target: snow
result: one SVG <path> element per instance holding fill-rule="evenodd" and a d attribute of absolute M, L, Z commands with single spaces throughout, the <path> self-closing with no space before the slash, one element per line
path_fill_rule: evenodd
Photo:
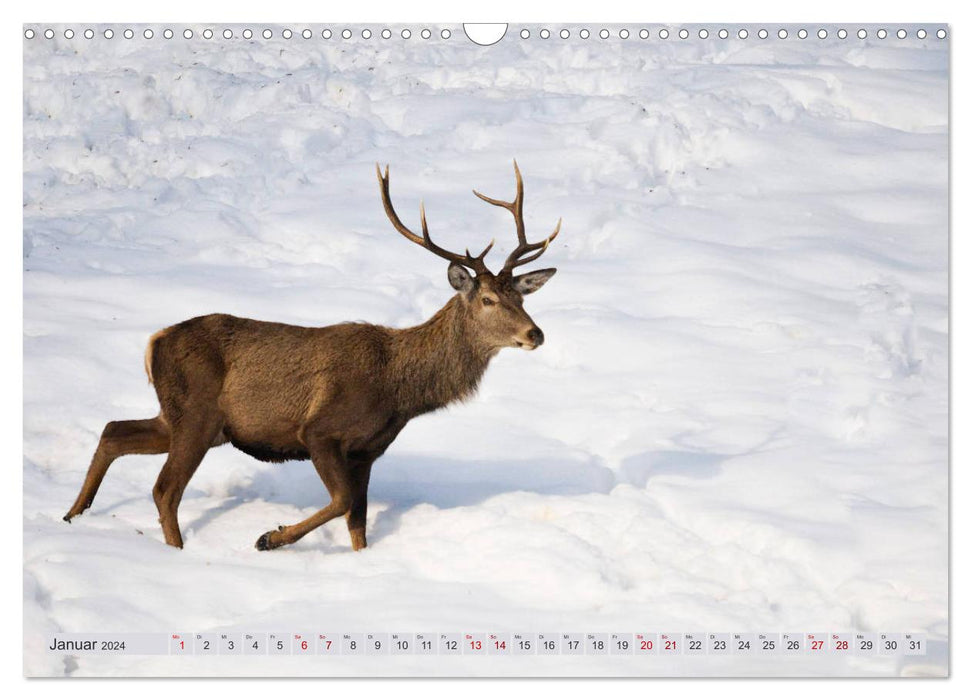
<path fill-rule="evenodd" d="M 613 675 L 946 675 L 948 667 L 948 46 L 937 38 L 819 40 L 617 40 L 518 40 L 514 34 L 487 50 L 461 39 L 366 40 L 274 39 L 157 39 L 67 39 L 24 42 L 24 671 L 29 675 Z M 514 246 L 510 216 L 473 198 L 470 189 L 511 198 L 514 156 L 524 172 L 529 235 L 546 236 L 560 216 L 564 228 L 542 261 L 560 272 L 525 305 L 548 339 L 537 352 L 502 351 L 474 400 L 413 421 L 374 468 L 366 550 L 352 553 L 344 521 L 333 521 L 291 547 L 260 553 L 252 545 L 266 529 L 305 518 L 327 503 L 325 492 L 309 462 L 264 465 L 227 446 L 209 452 L 179 509 L 186 549 L 165 546 L 150 492 L 162 457 L 126 456 L 112 466 L 92 508 L 69 525 L 63 522 L 106 421 L 154 416 L 158 405 L 143 372 L 142 353 L 152 331 L 210 311 L 311 326 L 358 319 L 397 327 L 420 323 L 449 299 L 445 264 L 396 235 L 381 209 L 373 163 L 391 163 L 392 193 L 400 215 L 413 227 L 423 198 L 433 236 L 444 247 L 479 250 L 494 236 L 493 264 Z M 290 658 L 69 658 L 44 651 L 52 632 L 218 632 L 227 631 L 500 632 L 922 632 L 930 639 L 927 657 L 823 658 L 607 657 L 474 659 L 341 657 L 339 664 Z"/>

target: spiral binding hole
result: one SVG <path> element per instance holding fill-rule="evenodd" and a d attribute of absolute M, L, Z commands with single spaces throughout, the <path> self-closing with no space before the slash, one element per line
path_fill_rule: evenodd
<path fill-rule="evenodd" d="M 876 39 L 884 40 L 893 35 L 901 41 L 912 36 L 924 41 L 932 34 L 941 40 L 948 38 L 948 30 L 943 27 L 929 31 L 923 27 L 913 30 L 898 28 L 879 28 L 872 33 Z M 574 33 L 584 40 L 588 39 L 595 33 L 603 40 L 609 39 L 613 32 L 605 27 L 593 30 L 584 27 L 572 32 L 567 28 L 562 28 L 556 32 L 562 40 L 571 39 Z M 830 38 L 830 31 L 824 27 L 813 29 L 804 27 L 795 30 L 795 36 L 802 40 L 808 39 L 812 32 L 820 41 Z M 697 39 L 708 40 L 714 35 L 723 40 L 729 39 L 733 33 L 725 27 L 715 30 L 702 27 L 697 30 Z M 52 41 L 56 35 L 55 28 L 37 29 L 28 27 L 23 30 L 24 39 L 32 40 L 40 36 Z M 289 28 L 279 31 L 282 38 L 288 40 L 298 33 L 306 40 L 313 39 L 313 31 L 308 28 L 295 31 Z M 788 28 L 782 27 L 775 31 L 779 40 L 786 40 L 791 36 Z M 854 32 L 859 40 L 867 40 L 871 33 L 861 26 Z M 662 40 L 670 39 L 672 31 L 663 27 L 657 30 L 657 37 Z M 677 37 L 685 41 L 692 36 L 688 28 L 676 29 Z M 747 39 L 750 32 L 746 27 L 740 27 L 734 32 L 738 39 Z M 191 40 L 196 36 L 193 29 L 186 27 L 180 32 L 184 39 Z M 101 36 L 108 41 L 114 38 L 115 30 L 109 27 L 101 31 Z M 90 40 L 96 37 L 95 29 L 88 27 L 80 33 L 86 39 Z M 842 40 L 848 38 L 851 30 L 840 28 L 835 31 L 835 36 Z M 626 28 L 618 29 L 616 36 L 623 40 L 629 39 L 631 32 Z M 264 40 L 272 40 L 274 33 L 270 28 L 263 28 L 260 33 Z M 442 28 L 439 33 L 440 39 L 447 40 L 453 36 L 450 28 Z M 754 33 L 762 40 L 769 39 L 769 29 L 760 28 Z M 635 29 L 639 37 L 645 40 L 650 37 L 650 31 L 646 28 Z M 221 36 L 228 41 L 236 36 L 232 29 L 221 30 Z M 146 41 L 155 38 L 155 33 L 150 27 L 141 32 Z M 171 28 L 164 28 L 161 35 L 166 39 L 172 39 L 176 32 Z M 253 38 L 255 32 L 248 28 L 241 31 L 239 35 L 248 40 Z M 73 29 L 65 28 L 62 35 L 66 39 L 73 39 L 77 35 Z M 553 35 L 549 28 L 542 28 L 538 35 L 543 39 L 548 39 Z M 519 35 L 524 41 L 532 36 L 531 31 L 525 27 L 520 30 Z M 211 39 L 216 35 L 212 29 L 207 28 L 200 33 L 203 38 Z M 433 31 L 426 27 L 419 32 L 422 39 L 430 39 Z M 121 34 L 127 39 L 133 39 L 136 31 L 127 27 Z M 380 30 L 380 36 L 387 40 L 394 36 L 390 28 Z M 369 29 L 362 29 L 360 35 L 364 40 L 371 39 L 374 33 Z M 346 28 L 339 33 L 346 41 L 353 37 L 352 30 Z M 405 27 L 400 32 L 401 39 L 410 39 L 413 32 Z M 334 33 L 329 29 L 323 29 L 320 36 L 324 39 L 331 39 Z"/>

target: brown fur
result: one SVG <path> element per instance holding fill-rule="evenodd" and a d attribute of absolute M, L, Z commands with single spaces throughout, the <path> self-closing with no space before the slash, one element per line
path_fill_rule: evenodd
<path fill-rule="evenodd" d="M 166 333 L 168 329 L 162 329 L 153 334 L 149 339 L 147 344 L 144 358 L 145 370 L 149 384 L 153 384 L 154 382 L 152 368 L 152 361 L 155 343 L 160 337 Z"/>
<path fill-rule="evenodd" d="M 426 323 L 399 330 L 358 322 L 311 329 L 217 314 L 190 319 L 151 335 L 146 352 L 146 370 L 160 401 L 160 415 L 152 420 L 111 422 L 105 429 L 78 499 L 65 518 L 69 520 L 90 506 L 108 466 L 118 455 L 170 452 L 154 490 L 167 543 L 182 546 L 176 511 L 182 492 L 208 448 L 227 442 L 264 462 L 311 458 L 338 504 L 327 516 L 347 514 L 355 549 L 365 546 L 366 487 L 371 463 L 385 451 L 410 418 L 472 396 L 491 359 L 504 346 L 529 345 L 528 334 L 536 328 L 522 307 L 522 296 L 506 282 L 480 275 L 471 294 L 457 294 Z M 259 548 L 271 548 L 296 541 L 317 525 L 308 521 L 261 536 Z M 481 302 L 483 294 L 501 301 L 487 308 Z"/>
<path fill-rule="evenodd" d="M 110 465 L 119 455 L 168 453 L 153 490 L 166 543 L 180 548 L 183 544 L 177 514 L 183 491 L 209 448 L 229 442 L 242 451 L 266 462 L 310 458 L 331 497 L 331 503 L 302 522 L 265 533 L 257 540 L 257 549 L 272 549 L 295 541 L 335 517 L 345 515 L 355 551 L 366 546 L 367 493 L 371 467 L 413 417 L 472 396 L 492 357 L 503 347 L 534 348 L 543 343 L 543 335 L 523 308 L 523 295 L 539 289 L 556 270 L 541 270 L 513 277 L 510 264 L 495 276 L 480 263 L 485 254 L 472 261 L 478 274 L 473 278 L 458 261 L 449 266 L 449 281 L 458 292 L 425 324 L 399 330 L 360 322 L 310 328 L 214 314 L 187 320 L 151 335 L 145 354 L 146 373 L 157 394 L 161 411 L 155 419 L 108 422 L 76 500 L 64 519 L 68 521 L 89 508 Z"/>

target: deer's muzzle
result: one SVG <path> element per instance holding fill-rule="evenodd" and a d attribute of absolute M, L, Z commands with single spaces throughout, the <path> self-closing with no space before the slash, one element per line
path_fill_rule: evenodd
<path fill-rule="evenodd" d="M 532 327 L 523 337 L 515 339 L 516 346 L 528 350 L 533 350 L 543 344 L 545 339 L 544 333 L 537 327 Z"/>

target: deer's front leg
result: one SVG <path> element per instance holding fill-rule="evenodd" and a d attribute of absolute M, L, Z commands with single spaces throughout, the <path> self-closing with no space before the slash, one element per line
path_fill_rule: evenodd
<path fill-rule="evenodd" d="M 350 474 L 352 479 L 353 501 L 350 509 L 346 515 L 346 519 L 353 550 L 357 551 L 367 546 L 366 537 L 367 498 L 370 474 L 373 460 L 352 461 Z"/>
<path fill-rule="evenodd" d="M 313 530 L 336 517 L 347 514 L 350 510 L 354 500 L 353 482 L 349 473 L 349 465 L 341 454 L 339 441 L 331 439 L 312 439 L 308 439 L 308 447 L 313 464 L 330 494 L 331 498 L 330 504 L 305 520 L 290 526 L 281 526 L 276 530 L 269 531 L 260 536 L 255 545 L 258 550 L 269 550 L 295 542 Z"/>

